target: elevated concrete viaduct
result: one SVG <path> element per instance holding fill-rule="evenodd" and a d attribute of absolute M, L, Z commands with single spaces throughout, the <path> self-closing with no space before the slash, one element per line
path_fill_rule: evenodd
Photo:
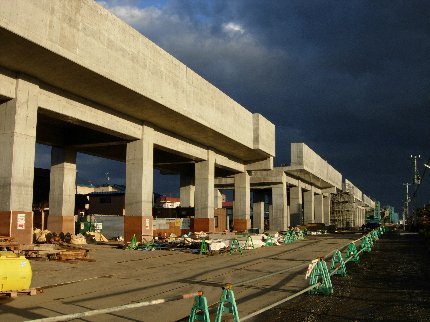
<path fill-rule="evenodd" d="M 49 229 L 58 232 L 74 231 L 74 190 L 76 178 L 76 152 L 81 152 L 126 162 L 126 201 L 124 223 L 125 237 L 128 241 L 133 234 L 139 235 L 152 234 L 152 218 L 153 168 L 181 174 L 181 200 L 195 207 L 195 230 L 212 231 L 214 226 L 214 181 L 217 176 L 234 175 L 236 195 L 243 201 L 236 203 L 236 228 L 243 230 L 250 228 L 249 211 L 249 171 L 272 169 L 275 152 L 275 126 L 261 115 L 251 113 L 156 45 L 93 1 L 89 0 L 62 1 L 58 0 L 4 0 L 0 7 L 0 141 L 2 151 L 0 162 L 0 235 L 11 235 L 21 242 L 32 242 L 32 204 L 35 149 L 35 142 L 52 145 Z"/>
<path fill-rule="evenodd" d="M 264 200 L 263 191 L 271 196 L 271 206 L 269 210 L 269 229 L 276 231 L 285 230 L 290 226 L 312 223 L 321 223 L 330 224 L 330 217 L 331 195 L 342 189 L 342 175 L 337 171 L 304 143 L 291 143 L 291 165 L 278 167 L 271 170 L 255 170 L 250 172 L 249 186 L 253 191 L 253 227 L 264 231 Z M 236 189 L 237 183 L 237 177 L 228 177 L 226 178 L 217 178 L 215 184 L 216 189 Z M 243 197 L 235 195 L 235 199 L 233 212 L 235 217 L 236 205 L 237 201 L 241 202 Z"/>
<path fill-rule="evenodd" d="M 271 170 L 262 170 L 250 171 L 249 187 L 253 192 L 253 219 L 252 226 L 261 231 L 265 229 L 264 222 L 264 207 L 266 196 L 270 196 L 271 202 L 269 209 L 269 230 L 276 231 L 286 230 L 290 226 L 314 223 L 323 223 L 327 225 L 335 225 L 340 228 L 351 227 L 359 227 L 365 224 L 366 211 L 375 208 L 375 202 L 364 194 L 348 180 L 342 181 L 342 175 L 304 143 L 291 143 L 291 164 L 287 166 L 276 167 Z M 215 182 L 216 189 L 232 189 L 236 187 L 236 178 L 231 176 L 226 178 L 217 178 Z M 240 202 L 241 196 L 235 196 L 235 206 L 237 198 Z M 347 199 L 341 197 L 343 193 L 348 195 Z"/>

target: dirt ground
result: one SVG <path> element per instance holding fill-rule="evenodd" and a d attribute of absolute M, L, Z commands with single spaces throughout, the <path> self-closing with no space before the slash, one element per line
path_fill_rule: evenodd
<path fill-rule="evenodd" d="M 429 246 L 416 234 L 391 232 L 384 234 L 381 239 L 377 241 L 371 252 L 362 254 L 361 258 L 359 263 L 347 263 L 347 277 L 338 276 L 332 277 L 334 292 L 332 296 L 312 295 L 302 295 L 256 317 L 253 321 L 310 321 L 314 322 L 327 321 L 430 321 L 430 255 Z"/>

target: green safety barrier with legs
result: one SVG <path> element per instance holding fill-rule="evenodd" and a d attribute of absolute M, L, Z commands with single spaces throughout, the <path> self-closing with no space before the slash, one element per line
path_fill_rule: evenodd
<path fill-rule="evenodd" d="M 215 322 L 221 322 L 222 320 L 222 315 L 225 313 L 232 313 L 234 322 L 239 322 L 239 315 L 234 295 L 232 288 L 232 284 L 228 283 L 223 287 L 223 290 L 218 306 Z"/>
<path fill-rule="evenodd" d="M 336 250 L 333 255 L 331 260 L 330 269 L 328 269 L 327 265 L 323 258 L 318 258 L 312 261 L 308 268 L 306 275 L 307 279 L 309 276 L 309 285 L 308 289 L 310 294 L 320 294 L 329 295 L 333 293 L 333 289 L 330 276 L 335 275 L 346 276 L 347 271 L 345 264 L 350 261 L 353 262 L 359 262 L 361 252 L 371 252 L 374 242 L 386 231 L 386 227 L 379 227 L 361 238 L 362 240 L 359 252 L 354 242 L 351 242 L 346 249 L 345 260 L 343 259 L 342 254 L 339 250 Z"/>
<path fill-rule="evenodd" d="M 222 293 L 217 307 L 217 311 L 214 322 L 221 322 L 224 314 L 227 313 L 231 313 L 234 322 L 240 322 L 238 310 L 233 290 L 232 289 L 232 284 L 228 283 L 222 288 Z M 188 321 L 191 322 L 197 321 L 210 322 L 209 310 L 206 297 L 202 293 L 197 296 L 195 296 L 194 301 Z"/>
<path fill-rule="evenodd" d="M 296 239 L 303 240 L 304 238 L 304 231 L 300 230 L 301 231 L 296 232 Z"/>
<path fill-rule="evenodd" d="M 357 262 L 359 261 L 359 257 L 357 249 L 355 244 L 354 243 L 350 243 L 347 248 L 346 253 L 346 260 L 348 261 Z"/>
<path fill-rule="evenodd" d="M 346 276 L 347 271 L 346 270 L 346 266 L 344 261 L 342 257 L 342 253 L 338 250 L 336 250 L 332 258 L 330 268 L 330 275 L 335 275 Z"/>
<path fill-rule="evenodd" d="M 209 310 L 208 308 L 207 299 L 203 294 L 196 296 L 195 295 L 194 301 L 188 321 L 191 322 L 197 321 L 210 322 Z"/>
<path fill-rule="evenodd" d="M 247 239 L 246 240 L 243 248 L 248 249 L 250 248 L 255 249 L 252 237 L 249 235 L 247 235 Z"/>
<path fill-rule="evenodd" d="M 366 252 L 370 252 L 372 249 L 372 244 L 369 237 L 367 236 L 365 236 L 362 240 L 362 242 L 360 246 L 360 249 L 362 249 Z"/>
<path fill-rule="evenodd" d="M 284 244 L 288 244 L 293 243 L 296 239 L 296 235 L 294 231 L 288 231 L 284 236 Z"/>
<path fill-rule="evenodd" d="M 309 277 L 309 285 L 311 286 L 318 285 L 309 291 L 310 294 L 320 294 L 329 295 L 333 293 L 333 289 L 329 272 L 326 263 L 323 258 L 319 258 L 312 261 L 308 268 L 308 272 L 305 278 Z"/>
<path fill-rule="evenodd" d="M 235 238 L 230 241 L 230 249 L 229 253 L 230 255 L 234 252 L 240 252 L 241 256 L 243 254 L 242 251 L 242 247 L 240 245 L 239 241 Z"/>
<path fill-rule="evenodd" d="M 265 242 L 265 246 L 273 246 L 273 240 L 272 236 L 268 235 L 267 234 Z"/>
<path fill-rule="evenodd" d="M 207 244 L 205 239 L 202 239 L 200 250 L 199 254 L 201 255 L 203 254 L 207 254 L 209 253 L 208 244 Z"/>

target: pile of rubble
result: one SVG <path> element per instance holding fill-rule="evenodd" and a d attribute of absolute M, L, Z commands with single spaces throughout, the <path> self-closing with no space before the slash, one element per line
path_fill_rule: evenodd
<path fill-rule="evenodd" d="M 64 261 L 77 260 L 88 260 L 88 256 L 89 250 L 79 246 L 86 244 L 88 240 L 98 237 L 97 235 L 84 236 L 80 234 L 76 235 L 68 233 L 61 233 L 57 234 L 48 230 L 41 230 L 37 228 L 33 230 L 34 244 L 20 244 L 16 250 L 20 254 L 24 255 L 26 258 L 33 259 L 56 260 Z"/>
<path fill-rule="evenodd" d="M 90 243 L 101 242 L 108 242 L 108 240 L 102 233 L 98 232 L 88 232 L 84 235 L 80 233 L 76 235 L 68 233 L 64 234 L 63 232 L 57 234 L 48 230 L 42 230 L 36 228 L 33 232 L 33 236 L 34 242 L 39 244 L 46 243 L 57 243 L 61 242 L 70 244 L 75 245 L 82 245 Z"/>
<path fill-rule="evenodd" d="M 164 237 L 154 237 L 151 241 L 146 240 L 138 241 L 135 235 L 131 242 L 123 246 L 124 249 L 150 251 L 163 249 L 168 250 L 175 251 L 175 250 L 201 254 L 205 253 L 219 253 L 245 250 L 291 243 L 299 239 L 303 239 L 308 231 L 297 228 L 284 232 L 271 234 L 267 233 L 261 234 L 248 234 L 220 233 L 208 234 L 204 232 L 189 233 L 179 237 L 172 233 L 168 236 Z"/>

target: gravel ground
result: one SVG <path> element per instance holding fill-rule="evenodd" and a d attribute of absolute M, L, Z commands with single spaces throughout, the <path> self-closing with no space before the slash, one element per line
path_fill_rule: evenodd
<path fill-rule="evenodd" d="M 429 248 L 417 234 L 391 232 L 385 234 L 378 240 L 370 253 L 362 253 L 360 263 L 347 263 L 347 276 L 343 277 L 337 276 L 332 277 L 334 292 L 332 296 L 312 295 L 302 295 L 256 317 L 252 321 L 371 321 L 430 321 L 430 253 Z"/>

